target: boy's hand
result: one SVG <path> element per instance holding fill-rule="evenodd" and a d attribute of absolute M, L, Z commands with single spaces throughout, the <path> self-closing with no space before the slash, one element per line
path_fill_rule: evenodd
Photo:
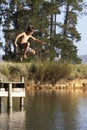
<path fill-rule="evenodd" d="M 47 42 L 42 42 L 42 44 L 47 44 Z"/>

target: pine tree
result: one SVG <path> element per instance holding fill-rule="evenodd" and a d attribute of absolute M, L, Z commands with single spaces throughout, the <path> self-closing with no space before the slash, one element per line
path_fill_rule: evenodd
<path fill-rule="evenodd" d="M 63 6 L 65 7 L 64 14 L 64 21 L 60 24 L 59 25 L 61 29 L 60 35 L 61 39 L 61 43 L 60 40 L 57 46 L 58 48 L 58 45 L 61 50 L 61 59 L 70 61 L 71 62 L 78 62 L 79 64 L 80 60 L 77 55 L 77 50 L 78 52 L 76 45 L 75 47 L 74 42 L 77 42 L 81 40 L 81 38 L 80 34 L 77 30 L 76 28 L 77 22 L 77 15 L 78 15 L 81 10 L 82 12 L 82 7 L 81 2 L 82 4 L 83 0 L 66 0 L 66 4 Z M 59 37 L 59 34 L 58 35 Z"/>
<path fill-rule="evenodd" d="M 55 3 L 52 3 L 48 1 L 40 0 L 37 1 L 37 0 L 32 1 L 30 0 L 23 1 L 19 0 L 12 0 L 7 3 L 8 5 L 7 9 L 6 7 L 6 12 L 7 16 L 5 17 L 4 28 L 4 36 L 6 41 L 5 47 L 6 57 L 9 56 L 13 55 L 13 52 L 11 51 L 12 45 L 13 47 L 14 40 L 17 34 L 23 31 L 27 28 L 28 25 L 30 25 L 34 26 L 37 31 L 35 34 L 35 36 L 41 40 L 45 41 L 46 39 L 49 35 L 49 29 L 51 26 L 49 18 L 52 15 L 56 12 L 58 12 L 58 9 Z M 42 55 L 43 50 L 41 46 L 37 44 L 32 44 L 36 49 L 38 53 L 38 55 Z M 53 24 L 52 26 L 54 26 Z"/>
<path fill-rule="evenodd" d="M 3 22 L 3 19 L 5 15 L 5 11 L 4 11 L 6 3 L 6 0 L 0 0 L 0 28 Z M 0 40 L 0 47 L 4 48 L 3 47 L 3 43 L 1 41 L 1 37 Z"/>
<path fill-rule="evenodd" d="M 22 32 L 23 31 L 30 25 L 34 26 L 35 30 L 37 30 L 34 35 L 36 37 L 41 40 L 49 42 L 48 43 L 48 44 L 44 46 L 42 46 L 38 44 L 36 44 L 31 41 L 31 46 L 35 48 L 37 51 L 36 57 L 41 60 L 49 58 L 53 60 L 55 56 L 60 55 L 63 60 L 67 60 L 73 62 L 79 61 L 78 57 L 77 56 L 77 51 L 78 51 L 74 43 L 75 42 L 79 41 L 81 38 L 79 33 L 76 29 L 77 21 L 77 17 L 80 11 L 81 13 L 83 6 L 81 5 L 83 1 L 83 0 L 37 0 L 10 0 L 3 4 L 2 10 L 5 15 L 3 15 L 4 21 L 3 25 L 3 29 L 5 41 L 5 46 L 3 47 L 5 52 L 5 57 L 9 57 L 10 60 L 13 55 L 14 57 L 13 47 L 14 49 L 14 41 L 16 37 L 16 35 Z M 62 15 L 62 11 L 61 9 L 62 5 L 65 8 L 64 13 L 63 11 L 65 17 L 63 18 L 61 23 L 58 22 L 57 17 Z M 57 30 L 57 28 L 60 28 L 61 31 Z M 58 53 L 58 49 L 60 50 Z M 0 16 L 1 18 L 1 14 Z M 57 48 L 57 52 L 56 50 Z"/>

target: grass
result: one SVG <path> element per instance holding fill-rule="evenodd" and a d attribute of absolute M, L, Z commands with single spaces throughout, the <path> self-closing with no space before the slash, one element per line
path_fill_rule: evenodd
<path fill-rule="evenodd" d="M 87 64 L 79 64 L 75 65 L 71 65 L 71 70 L 72 68 L 71 73 L 70 77 L 77 78 L 87 78 Z"/>
<path fill-rule="evenodd" d="M 83 64 L 78 64 L 72 65 L 74 64 L 61 63 L 55 62 L 45 61 L 43 62 L 39 62 L 23 63 L 19 63 L 5 62 L 1 62 L 0 65 L 0 78 L 3 78 L 3 80 L 8 81 L 19 81 L 21 76 L 24 76 L 25 78 L 25 83 L 28 84 L 32 85 L 33 84 L 49 84 L 49 83 L 53 85 L 57 83 L 59 80 L 64 79 L 62 80 L 66 79 L 68 80 L 76 78 L 87 78 L 87 66 L 86 64 L 82 65 Z"/>

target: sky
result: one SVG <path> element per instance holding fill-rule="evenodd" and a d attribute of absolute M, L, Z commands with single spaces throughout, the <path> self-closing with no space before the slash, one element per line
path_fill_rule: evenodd
<path fill-rule="evenodd" d="M 80 41 L 74 44 L 77 46 L 78 51 L 78 55 L 87 55 L 87 16 L 83 16 L 78 19 L 77 29 L 78 31 L 81 35 L 81 41 Z"/>

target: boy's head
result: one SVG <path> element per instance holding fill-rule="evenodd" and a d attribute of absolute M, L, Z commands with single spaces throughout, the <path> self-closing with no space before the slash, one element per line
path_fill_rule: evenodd
<path fill-rule="evenodd" d="M 34 31 L 34 27 L 32 26 L 28 26 L 27 30 L 26 31 L 27 34 L 33 33 Z"/>

